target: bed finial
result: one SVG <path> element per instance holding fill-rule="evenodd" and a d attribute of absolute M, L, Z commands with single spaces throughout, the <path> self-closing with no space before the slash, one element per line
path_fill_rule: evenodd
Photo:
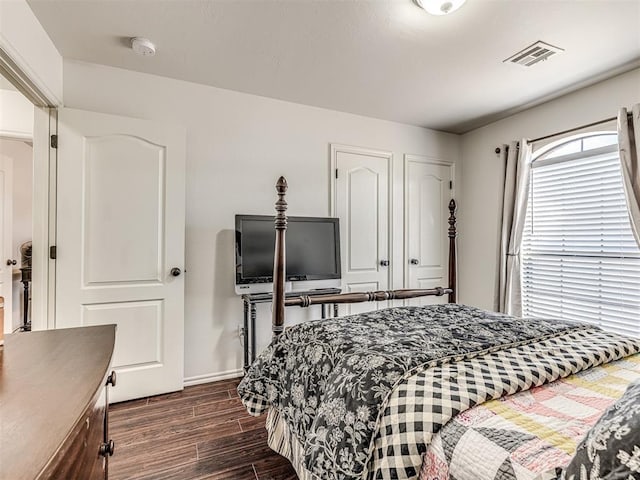
<path fill-rule="evenodd" d="M 285 311 L 284 300 L 285 302 L 284 293 L 286 256 L 285 245 L 285 234 L 287 227 L 287 218 L 286 216 L 287 204 L 285 197 L 288 186 L 285 177 L 281 176 L 278 180 L 275 186 L 278 198 L 275 204 L 276 215 L 275 220 L 276 237 L 275 244 L 274 260 L 273 283 L 273 298 L 272 331 L 274 338 L 283 333 Z"/>
<path fill-rule="evenodd" d="M 457 234 L 456 225 L 456 212 L 457 206 L 455 200 L 451 199 L 448 206 L 450 214 L 448 221 L 449 225 L 448 231 L 449 243 L 449 287 L 452 291 L 448 296 L 448 303 L 456 303 L 457 287 L 457 257 L 456 252 L 457 248 L 456 241 Z"/>

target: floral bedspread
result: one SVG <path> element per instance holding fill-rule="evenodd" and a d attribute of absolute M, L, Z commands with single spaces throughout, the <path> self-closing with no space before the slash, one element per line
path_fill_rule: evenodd
<path fill-rule="evenodd" d="M 372 455 L 374 437 L 391 392 L 403 380 L 427 368 L 557 336 L 573 331 L 593 327 L 557 321 L 522 319 L 456 304 L 418 307 L 398 307 L 335 319 L 304 323 L 288 329 L 265 350 L 251 367 L 238 387 L 239 396 L 251 414 L 258 415 L 269 408 L 277 408 L 304 448 L 304 463 L 307 470 L 323 480 L 361 478 Z"/>

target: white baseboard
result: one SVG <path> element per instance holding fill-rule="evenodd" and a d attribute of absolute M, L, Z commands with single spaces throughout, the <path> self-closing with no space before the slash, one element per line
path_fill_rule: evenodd
<path fill-rule="evenodd" d="M 183 383 L 185 387 L 207 383 L 223 380 L 241 377 L 243 376 L 243 369 L 232 370 L 209 374 L 193 376 L 189 377 L 185 377 Z"/>

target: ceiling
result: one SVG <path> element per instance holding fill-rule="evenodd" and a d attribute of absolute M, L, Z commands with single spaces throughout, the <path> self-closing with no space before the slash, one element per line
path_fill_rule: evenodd
<path fill-rule="evenodd" d="M 27 0 L 63 57 L 160 75 L 243 92 L 451 132 L 462 133 L 528 107 L 627 70 L 640 66 L 640 0 L 470 0 L 458 11 L 448 16 L 431 16 L 408 0 Z M 539 39 L 566 51 L 529 68 L 506 63 L 502 61 Z M 127 47 L 132 36 L 146 36 L 158 45 L 155 57 L 138 57 Z"/>

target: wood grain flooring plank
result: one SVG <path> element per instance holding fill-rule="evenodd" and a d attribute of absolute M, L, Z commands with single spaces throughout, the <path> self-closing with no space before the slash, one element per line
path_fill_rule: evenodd
<path fill-rule="evenodd" d="M 248 465 L 216 473 L 203 477 L 198 480 L 257 480 L 252 465 Z"/>
<path fill-rule="evenodd" d="M 239 378 L 187 388 L 183 391 L 115 405 L 110 414 L 110 433 L 116 443 L 116 452 L 110 461 L 109 472 L 112 480 L 130 479 L 143 480 L 293 480 L 298 479 L 288 461 L 270 449 L 266 440 L 265 417 L 251 417 L 243 407 L 236 391 Z"/>
<path fill-rule="evenodd" d="M 227 436 L 223 438 L 210 439 L 202 441 L 197 444 L 199 459 L 202 459 L 218 455 L 230 455 L 244 451 L 249 451 L 254 447 L 267 444 L 267 433 L 265 429 L 264 431 L 253 432 L 250 436 L 245 432 L 240 433 Z"/>
<path fill-rule="evenodd" d="M 151 427 L 165 421 L 169 418 L 173 420 L 192 418 L 194 415 L 192 406 L 182 406 L 178 407 L 174 406 L 163 410 L 151 409 L 147 410 L 146 406 L 137 411 L 135 415 L 131 415 L 131 410 L 122 410 L 112 413 L 110 411 L 109 419 L 111 428 L 129 430 Z"/>
<path fill-rule="evenodd" d="M 126 444 L 132 444 L 146 442 L 153 442 L 172 441 L 177 438 L 190 439 L 196 442 L 209 438 L 213 438 L 227 435 L 233 433 L 240 433 L 241 430 L 236 418 L 243 412 L 235 412 L 235 418 L 233 415 L 221 416 L 216 416 L 210 422 L 203 416 L 181 421 L 171 421 L 154 427 L 126 432 L 121 436 L 121 443 Z"/>
<path fill-rule="evenodd" d="M 288 460 L 280 455 L 275 455 L 257 461 L 253 464 L 258 480 L 298 480 L 297 474 Z"/>
<path fill-rule="evenodd" d="M 235 378 L 218 382 L 214 382 L 187 387 L 181 391 L 149 397 L 149 404 L 163 402 L 177 398 L 186 398 L 209 394 L 224 392 L 231 390 L 235 391 L 240 381 L 240 378 Z"/>
<path fill-rule="evenodd" d="M 189 457 L 188 461 L 193 461 L 197 460 L 197 444 L 189 439 L 179 439 L 176 441 L 162 443 L 152 442 L 129 445 L 119 445 L 117 436 L 112 437 L 116 443 L 116 450 L 117 454 L 110 458 L 110 465 L 118 468 L 125 467 L 130 464 L 138 465 L 143 463 L 150 462 L 167 455 L 175 455 L 177 450 L 185 452 L 189 452 L 193 451 L 194 458 Z"/>
<path fill-rule="evenodd" d="M 150 397 L 148 405 L 144 408 L 149 408 L 173 405 L 180 405 L 187 401 L 193 406 L 198 404 L 214 402 L 222 400 L 229 400 L 230 398 L 229 390 L 225 389 L 223 390 L 203 391 L 197 395 L 185 395 L 184 392 L 169 394 L 167 398 L 163 400 L 157 400 L 156 397 Z"/>
<path fill-rule="evenodd" d="M 110 476 L 111 480 L 125 480 L 138 478 L 153 472 L 160 472 L 181 465 L 192 463 L 197 461 L 197 450 L 195 444 L 190 446 L 164 451 L 160 454 L 154 452 L 150 455 L 137 457 L 134 461 L 124 465 L 110 465 Z"/>
<path fill-rule="evenodd" d="M 243 458 L 219 457 L 218 456 L 204 459 L 200 459 L 196 462 L 183 465 L 157 472 L 149 472 L 137 477 L 136 480 L 190 480 L 206 478 L 232 470 L 243 472 L 247 475 L 246 479 L 255 480 L 255 475 L 253 469 L 249 470 L 250 463 L 243 462 Z M 267 456 L 274 453 L 265 445 L 254 451 L 254 456 Z M 240 480 L 246 480 L 241 477 L 236 477 Z"/>
<path fill-rule="evenodd" d="M 110 413 L 119 411 L 124 409 L 125 410 L 141 406 L 146 406 L 150 398 L 146 397 L 146 398 L 137 399 L 123 402 L 115 403 L 109 405 L 109 409 Z"/>
<path fill-rule="evenodd" d="M 182 392 L 167 394 L 172 396 L 163 401 L 159 401 L 153 400 L 157 397 L 150 397 L 145 404 L 134 404 L 130 406 L 126 405 L 129 401 L 122 404 L 115 404 L 119 406 L 113 413 L 118 417 L 122 415 L 141 415 L 158 412 L 165 412 L 177 407 L 192 406 L 230 399 L 230 395 L 228 390 L 222 390 L 208 393 L 202 392 L 197 395 L 190 395 L 182 396 Z"/>
<path fill-rule="evenodd" d="M 243 432 L 247 432 L 258 429 L 266 429 L 266 414 L 259 417 L 255 417 L 247 415 L 248 416 L 244 418 L 240 418 L 238 421 Z"/>
<path fill-rule="evenodd" d="M 201 404 L 194 405 L 194 412 L 195 416 L 204 415 L 223 412 L 230 410 L 243 410 L 246 414 L 246 410 L 238 398 L 233 398 L 231 399 L 223 400 Z"/>

